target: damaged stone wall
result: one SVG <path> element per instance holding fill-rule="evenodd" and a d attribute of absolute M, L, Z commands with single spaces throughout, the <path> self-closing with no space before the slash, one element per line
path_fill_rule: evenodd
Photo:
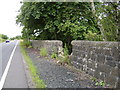
<path fill-rule="evenodd" d="M 88 74 L 104 81 L 106 83 L 113 87 L 120 87 L 120 46 L 119 42 L 111 42 L 95 41 L 82 41 L 76 40 L 78 41 L 72 41 L 72 52 L 70 60 L 71 60 L 73 66 L 76 67 L 76 68 L 86 72 Z"/>

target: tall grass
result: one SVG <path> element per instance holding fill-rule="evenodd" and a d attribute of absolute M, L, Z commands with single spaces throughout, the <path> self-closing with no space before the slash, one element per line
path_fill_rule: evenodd
<path fill-rule="evenodd" d="M 47 49 L 45 48 L 41 48 L 40 51 L 40 55 L 43 56 L 47 56 Z"/>
<path fill-rule="evenodd" d="M 63 49 L 63 57 L 59 57 L 60 61 L 64 63 L 66 63 L 70 65 L 71 65 L 71 63 L 69 59 L 69 53 L 66 43 Z"/>

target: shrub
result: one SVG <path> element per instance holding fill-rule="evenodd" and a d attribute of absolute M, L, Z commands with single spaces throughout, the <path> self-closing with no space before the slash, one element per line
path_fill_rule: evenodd
<path fill-rule="evenodd" d="M 31 46 L 31 42 L 28 40 L 23 40 L 23 44 L 26 48 L 27 47 Z"/>
<path fill-rule="evenodd" d="M 41 48 L 40 51 L 40 55 L 43 56 L 47 56 L 47 49 L 45 48 Z"/>

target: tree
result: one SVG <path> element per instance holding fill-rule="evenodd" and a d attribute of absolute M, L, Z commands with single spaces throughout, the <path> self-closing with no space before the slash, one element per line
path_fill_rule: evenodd
<path fill-rule="evenodd" d="M 107 41 L 106 35 L 104 33 L 104 29 L 101 23 L 100 19 L 97 15 L 94 4 L 93 0 L 90 0 L 91 4 L 92 11 L 94 16 L 95 16 L 96 21 L 101 33 L 103 38 L 104 38 L 105 41 Z"/>
<path fill-rule="evenodd" d="M 18 39 L 17 40 L 21 39 L 21 36 L 19 35 L 16 36 L 9 39 L 12 40 Z"/>
<path fill-rule="evenodd" d="M 20 10 L 20 14 L 17 17 L 17 18 L 16 22 L 22 26 L 23 26 L 22 35 L 23 38 L 28 40 L 30 39 L 55 40 L 62 40 L 65 45 L 65 42 L 70 51 L 71 45 L 72 44 L 70 44 L 72 40 L 97 40 L 97 41 L 105 39 L 106 40 L 113 41 L 117 40 L 118 35 L 119 34 L 115 33 L 119 31 L 117 26 L 118 22 L 118 20 L 116 24 L 116 20 L 114 18 L 115 16 L 118 17 L 118 15 L 116 16 L 115 12 L 116 14 L 115 8 L 118 12 L 118 8 L 117 10 L 116 7 L 113 8 L 114 3 L 110 4 L 110 6 L 105 3 L 93 3 L 93 0 L 91 3 L 83 2 L 39 2 L 24 2 Z"/>
<path fill-rule="evenodd" d="M 57 40 L 55 39 L 61 40 L 69 46 L 70 46 L 71 40 L 76 39 L 76 40 L 79 39 L 83 40 L 85 39 L 84 32 L 86 32 L 86 34 L 89 30 L 93 32 L 100 33 L 100 31 L 92 15 L 91 16 L 92 12 L 90 9 L 90 5 L 91 4 L 82 2 L 83 3 L 74 2 L 70 3 L 68 2 L 62 3 L 64 2 L 41 2 L 43 3 L 29 2 L 30 3 L 24 2 L 20 10 L 21 12 L 17 17 L 17 23 L 21 23 L 19 24 L 24 27 L 22 32 L 24 37 L 29 35 L 30 36 L 34 36 L 35 38 L 33 39 L 49 39 L 49 40 L 53 39 Z"/>
<path fill-rule="evenodd" d="M 8 39 L 8 36 L 3 34 L 0 34 L 0 37 L 3 39 Z"/>
<path fill-rule="evenodd" d="M 120 31 L 120 25 L 119 27 L 120 23 L 119 25 L 120 21 L 119 19 L 120 15 L 120 12 L 119 5 L 120 7 L 119 3 L 115 2 L 103 2 L 105 3 L 101 3 L 97 9 L 97 11 L 96 11 L 99 16 L 100 17 L 101 17 L 100 21 L 104 29 L 104 35 L 105 35 L 107 40 L 110 41 L 119 41 L 120 37 L 120 33 L 119 35 Z"/>

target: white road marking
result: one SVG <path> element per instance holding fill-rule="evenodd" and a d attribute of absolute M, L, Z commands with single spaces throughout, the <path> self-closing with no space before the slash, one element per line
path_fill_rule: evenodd
<path fill-rule="evenodd" d="M 18 40 L 12 52 L 8 62 L 4 72 L 1 78 L 0 83 L 0 90 L 2 90 L 3 86 L 5 82 L 6 77 L 10 66 L 13 56 L 17 46 L 18 42 Z"/>

